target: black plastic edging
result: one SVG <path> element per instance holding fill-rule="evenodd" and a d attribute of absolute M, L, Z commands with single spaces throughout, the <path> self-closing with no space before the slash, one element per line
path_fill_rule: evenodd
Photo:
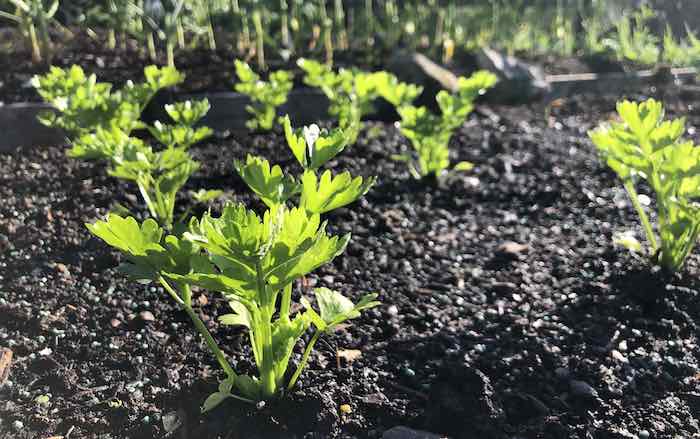
<path fill-rule="evenodd" d="M 551 99 L 573 95 L 580 93 L 615 94 L 650 84 L 668 85 L 675 81 L 684 82 L 697 77 L 699 71 L 694 68 L 677 68 L 673 69 L 648 70 L 628 73 L 554 75 L 546 77 L 551 88 L 545 99 Z M 66 139 L 65 135 L 59 130 L 47 128 L 39 123 L 36 117 L 41 110 L 52 109 L 49 105 L 42 103 L 18 103 L 0 106 L 0 153 L 10 152 L 20 146 L 43 146 L 64 143 Z M 249 116 L 245 107 L 251 103 L 246 96 L 231 92 L 180 95 L 168 93 L 158 96 L 144 112 L 143 121 L 168 120 L 162 105 L 179 100 L 209 98 L 211 110 L 202 123 L 218 131 L 238 131 L 245 130 L 245 123 Z M 317 89 L 302 88 L 291 91 L 287 102 L 278 110 L 280 115 L 289 114 L 295 127 L 324 119 L 327 114 L 328 102 L 325 96 Z"/>

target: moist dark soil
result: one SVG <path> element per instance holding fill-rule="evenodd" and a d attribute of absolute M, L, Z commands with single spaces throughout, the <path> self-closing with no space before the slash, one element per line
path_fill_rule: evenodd
<path fill-rule="evenodd" d="M 154 62 L 147 55 L 142 45 L 135 40 L 128 40 L 126 45 L 118 44 L 117 48 L 111 50 L 102 37 L 91 38 L 82 30 L 76 28 L 74 37 L 69 40 L 57 40 L 52 65 L 65 68 L 78 64 L 89 74 L 95 73 L 99 81 L 114 83 L 115 87 L 121 87 L 128 79 L 137 82 L 143 80 L 143 67 L 150 64 L 165 65 L 166 61 L 163 48 L 158 48 L 158 57 Z M 170 91 L 177 93 L 233 92 L 236 79 L 233 59 L 247 59 L 252 67 L 256 68 L 255 59 L 244 53 L 240 53 L 228 44 L 222 42 L 219 50 L 213 51 L 206 48 L 176 50 L 175 59 L 177 68 L 186 75 L 187 81 Z M 33 75 L 46 73 L 49 69 L 46 64 L 36 64 L 31 61 L 31 52 L 18 43 L 16 50 L 11 52 L 0 52 L 0 103 L 31 102 L 41 102 L 41 98 L 29 83 Z M 353 66 L 373 70 L 377 69 L 385 57 L 379 49 L 371 51 L 363 50 L 340 51 L 334 55 L 335 66 Z M 285 61 L 276 51 L 270 49 L 266 55 L 269 71 L 285 69 L 294 71 L 297 85 L 301 85 L 302 72 L 295 63 L 299 53 Z M 322 59 L 321 48 L 307 50 L 301 55 Z M 21 36 L 15 35 L 17 42 L 21 41 Z M 263 78 L 268 73 L 262 72 Z"/>
<path fill-rule="evenodd" d="M 297 298 L 313 285 L 335 288 L 355 299 L 367 292 L 378 291 L 382 304 L 320 343 L 294 392 L 259 408 L 231 401 L 203 416 L 198 408 L 222 375 L 188 320 L 159 287 L 129 282 L 114 270 L 121 257 L 87 232 L 83 224 L 101 218 L 119 202 L 143 217 L 145 212 L 134 187 L 107 177 L 103 165 L 66 159 L 64 146 L 19 150 L 0 159 L 0 345 L 15 353 L 8 381 L 0 387 L 0 437 L 141 438 L 378 438 L 397 424 L 460 438 L 532 439 L 692 438 L 700 435 L 699 258 L 693 254 L 681 274 L 667 276 L 642 259 L 612 245 L 613 232 L 632 229 L 642 238 L 635 215 L 618 180 L 599 160 L 585 132 L 614 112 L 613 99 L 574 98 L 559 101 L 548 115 L 540 106 L 491 107 L 472 116 L 453 138 L 454 160 L 471 160 L 477 168 L 439 184 L 412 180 L 404 166 L 389 157 L 405 148 L 405 142 L 391 124 L 369 123 L 358 142 L 331 164 L 334 169 L 378 177 L 378 183 L 362 201 L 327 216 L 333 233 L 353 232 L 347 252 L 294 288 Z M 269 157 L 290 170 L 297 170 L 280 134 L 218 139 L 191 149 L 202 166 L 186 189 L 223 188 L 228 199 L 261 207 L 232 169 L 232 160 L 253 153 Z M 197 309 L 238 371 L 253 370 L 247 336 L 240 329 L 220 326 L 216 319 L 228 307 L 216 294 L 196 294 Z M 691 137 L 696 140 L 700 117 L 690 103 L 673 99 L 669 114 L 688 114 Z M 298 362 L 304 343 L 299 344 L 292 360 Z M 190 199 L 184 194 L 178 208 L 184 209 Z"/>

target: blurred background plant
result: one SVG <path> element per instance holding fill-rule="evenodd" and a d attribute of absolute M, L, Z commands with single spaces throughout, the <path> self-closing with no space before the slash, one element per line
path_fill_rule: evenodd
<path fill-rule="evenodd" d="M 56 36 L 58 45 L 83 32 L 111 49 L 125 49 L 131 41 L 154 61 L 163 53 L 168 64 L 174 65 L 177 52 L 190 50 L 231 51 L 248 61 L 254 60 L 257 70 L 266 70 L 270 59 L 288 61 L 292 56 L 319 59 L 331 65 L 342 52 L 379 54 L 397 48 L 416 50 L 449 63 L 459 51 L 471 51 L 485 46 L 528 57 L 596 55 L 642 65 L 654 65 L 658 60 L 677 65 L 697 63 L 697 30 L 700 23 L 700 2 L 689 0 L 670 2 L 655 0 L 360 0 L 81 0 L 61 3 L 57 0 L 0 0 L 0 27 L 13 27 L 24 36 L 35 62 L 51 60 L 52 36 Z M 16 50 L 18 45 L 5 43 L 5 50 Z"/>

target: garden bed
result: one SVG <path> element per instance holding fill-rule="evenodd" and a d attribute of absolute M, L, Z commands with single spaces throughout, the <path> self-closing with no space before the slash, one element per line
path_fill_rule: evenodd
<path fill-rule="evenodd" d="M 108 177 L 103 166 L 66 159 L 64 146 L 21 148 L 0 158 L 0 345 L 14 351 L 9 380 L 0 387 L 0 437 L 91 437 L 314 438 L 380 437 L 393 426 L 404 425 L 461 438 L 689 438 L 700 433 L 700 352 L 695 321 L 700 320 L 700 258 L 691 256 L 682 274 L 669 279 L 611 243 L 613 232 L 637 227 L 636 216 L 616 178 L 599 160 L 585 132 L 613 114 L 614 99 L 574 98 L 558 101 L 547 120 L 541 107 L 492 107 L 469 120 L 452 140 L 456 159 L 474 161 L 476 168 L 441 187 L 412 180 L 403 164 L 389 160 L 405 143 L 391 124 L 369 123 L 357 144 L 338 157 L 333 168 L 380 178 L 364 200 L 329 215 L 333 231 L 354 233 L 346 253 L 307 279 L 309 285 L 333 287 L 354 298 L 376 290 L 383 306 L 370 311 L 319 345 L 293 394 L 259 409 L 230 401 L 205 416 L 198 415 L 202 400 L 215 389 L 219 371 L 187 319 L 157 287 L 131 283 L 114 271 L 120 257 L 83 228 L 119 202 L 145 215 L 134 188 Z M 203 166 L 188 183 L 188 190 L 223 188 L 229 198 L 262 207 L 232 169 L 232 160 L 254 152 L 286 166 L 295 166 L 281 134 L 218 138 L 190 150 Z M 215 318 L 228 308 L 217 296 L 196 294 L 199 311 L 238 370 L 252 368 L 244 332 L 218 325 Z M 689 116 L 689 127 L 700 127 L 700 118 L 692 103 L 664 96 L 669 112 Z"/>

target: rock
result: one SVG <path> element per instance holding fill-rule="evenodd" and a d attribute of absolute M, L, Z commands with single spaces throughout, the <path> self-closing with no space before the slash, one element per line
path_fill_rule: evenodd
<path fill-rule="evenodd" d="M 507 55 L 489 48 L 482 48 L 477 54 L 477 61 L 479 68 L 491 71 L 498 76 L 499 82 L 489 93 L 489 99 L 498 102 L 527 102 L 542 97 L 550 91 L 550 86 L 546 80 L 543 68 L 525 62 L 515 57 Z"/>
<path fill-rule="evenodd" d="M 506 241 L 499 246 L 496 250 L 496 254 L 498 255 L 517 258 L 520 254 L 529 251 L 529 245 L 525 244 L 521 244 L 516 242 L 510 241 Z"/>
<path fill-rule="evenodd" d="M 10 371 L 11 363 L 12 363 L 13 351 L 7 348 L 0 348 L 0 386 L 8 379 Z"/>
<path fill-rule="evenodd" d="M 56 263 L 55 267 L 61 275 L 68 278 L 72 276 L 68 268 L 65 264 L 61 263 Z"/>
<path fill-rule="evenodd" d="M 150 321 L 154 321 L 155 319 L 154 315 L 149 311 L 147 310 L 143 311 L 142 310 L 139 314 L 139 318 L 143 321 L 150 322 Z"/>
<path fill-rule="evenodd" d="M 197 298 L 195 302 L 201 306 L 204 306 L 208 304 L 209 302 L 207 297 L 205 294 L 200 294 Z"/>
<path fill-rule="evenodd" d="M 423 431 L 415 430 L 405 427 L 401 426 L 397 426 L 392 428 L 388 430 L 382 435 L 382 439 L 440 439 L 444 437 L 436 434 Z"/>
<path fill-rule="evenodd" d="M 612 350 L 611 353 L 611 357 L 617 361 L 623 363 L 628 363 L 628 359 L 620 352 L 616 350 Z"/>
<path fill-rule="evenodd" d="M 162 421 L 163 427 L 167 434 L 171 434 L 183 425 L 183 420 L 182 422 L 183 417 L 180 412 L 173 411 L 167 413 L 162 416 Z"/>
<path fill-rule="evenodd" d="M 483 436 L 482 439 L 500 437 L 501 427 L 504 415 L 500 402 L 496 396 L 488 378 L 484 373 L 468 364 L 460 363 L 445 364 L 431 387 L 425 416 L 428 429 L 456 437 Z"/>
<path fill-rule="evenodd" d="M 348 364 L 361 357 L 363 353 L 359 350 L 355 349 L 346 349 L 348 350 L 339 349 L 337 352 L 337 356 L 340 358 L 344 359 Z"/>
<path fill-rule="evenodd" d="M 449 70 L 419 53 L 403 50 L 397 52 L 391 56 L 387 63 L 386 69 L 395 75 L 401 81 L 423 86 L 424 88 L 423 99 L 418 97 L 416 105 L 425 105 L 431 108 L 436 108 L 436 103 L 434 97 L 439 90 L 446 90 L 452 92 L 457 90 L 458 77 Z"/>
<path fill-rule="evenodd" d="M 122 323 L 119 319 L 113 318 L 110 321 L 110 325 L 112 328 L 116 328 L 120 326 Z"/>
<path fill-rule="evenodd" d="M 360 398 L 361 401 L 365 404 L 376 407 L 381 407 L 382 404 L 388 402 L 388 398 L 382 393 L 373 393 Z"/>
<path fill-rule="evenodd" d="M 572 395 L 588 399 L 594 399 L 598 398 L 598 394 L 597 390 L 587 383 L 583 381 L 575 380 L 570 380 L 570 388 Z"/>

